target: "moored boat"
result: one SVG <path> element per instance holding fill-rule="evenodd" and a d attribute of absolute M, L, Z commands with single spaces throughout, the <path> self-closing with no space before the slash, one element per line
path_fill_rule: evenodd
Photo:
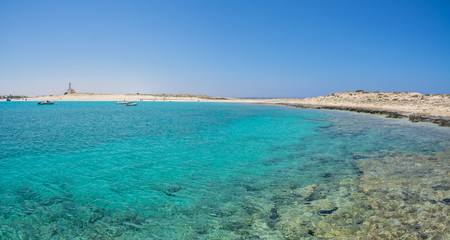
<path fill-rule="evenodd" d="M 132 101 L 128 101 L 122 100 L 124 101 L 120 101 L 116 102 L 116 104 L 120 104 L 125 105 L 125 104 L 132 103 Z"/>
<path fill-rule="evenodd" d="M 38 102 L 38 105 L 51 105 L 56 103 L 53 101 L 45 101 L 43 102 Z"/>
<path fill-rule="evenodd" d="M 123 105 L 128 106 L 135 106 L 138 104 L 134 102 L 130 102 Z"/>

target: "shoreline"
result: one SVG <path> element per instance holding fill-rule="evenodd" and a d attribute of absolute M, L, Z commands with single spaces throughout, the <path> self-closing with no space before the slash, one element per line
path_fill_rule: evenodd
<path fill-rule="evenodd" d="M 120 101 L 122 100 L 144 102 L 224 102 L 275 105 L 288 106 L 300 108 L 319 109 L 346 111 L 374 114 L 386 115 L 387 118 L 407 118 L 412 122 L 429 122 L 437 124 L 444 127 L 450 127 L 450 94 L 425 94 L 406 92 L 368 92 L 359 90 L 354 92 L 349 92 L 335 93 L 324 96 L 305 98 L 284 98 L 261 99 L 214 97 L 202 95 L 182 94 L 103 94 L 81 93 L 62 95 L 56 95 L 33 97 L 19 100 L 13 99 L 13 101 L 70 101 Z"/>
<path fill-rule="evenodd" d="M 414 122 L 429 122 L 437 124 L 444 127 L 450 127 L 450 118 L 438 117 L 416 114 L 406 114 L 401 112 L 388 110 L 352 107 L 340 106 L 330 106 L 312 105 L 296 104 L 284 103 L 274 104 L 276 105 L 287 106 L 299 108 L 310 109 L 323 109 L 330 110 L 349 111 L 353 112 L 374 114 L 381 115 L 386 115 L 386 118 L 408 118 L 409 121 Z"/>

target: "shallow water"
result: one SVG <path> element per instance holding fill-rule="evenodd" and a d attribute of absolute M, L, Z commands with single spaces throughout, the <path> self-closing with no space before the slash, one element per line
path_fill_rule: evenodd
<path fill-rule="evenodd" d="M 110 102 L 61 102 L 56 105 L 39 106 L 32 102 L 0 103 L 0 237 L 16 239 L 72 239 L 113 239 L 290 239 L 324 237 L 337 230 L 328 227 L 334 220 L 340 231 L 350 235 L 360 230 L 362 222 L 371 216 L 371 208 L 366 206 L 367 197 L 358 190 L 360 171 L 354 162 L 363 157 L 378 152 L 393 152 L 401 154 L 431 154 L 450 150 L 450 130 L 427 123 L 412 123 L 402 119 L 386 119 L 379 116 L 333 111 L 307 110 L 273 106 L 220 103 L 195 103 L 143 102 L 134 107 L 127 107 Z M 340 222 L 341 218 L 351 219 L 343 226 Z"/>

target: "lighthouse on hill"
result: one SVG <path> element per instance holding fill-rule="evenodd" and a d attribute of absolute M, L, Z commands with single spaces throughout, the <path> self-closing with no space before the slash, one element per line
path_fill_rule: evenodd
<path fill-rule="evenodd" d="M 76 93 L 74 89 L 71 88 L 71 83 L 69 83 L 69 87 L 66 92 L 65 94 L 69 94 L 67 95 L 72 94 Z"/>

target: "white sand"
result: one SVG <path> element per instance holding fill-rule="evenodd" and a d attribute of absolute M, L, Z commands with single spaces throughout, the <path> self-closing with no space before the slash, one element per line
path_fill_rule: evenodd
<path fill-rule="evenodd" d="M 232 98 L 212 97 L 197 95 L 191 95 L 187 94 L 179 95 L 122 94 L 118 95 L 108 94 L 87 94 L 79 93 L 68 95 L 53 95 L 28 98 L 27 101 L 44 101 L 48 100 L 55 101 L 120 101 L 124 100 L 131 101 L 156 101 L 211 102 L 234 102 L 245 103 L 268 104 L 299 104 L 307 106 L 344 107 L 361 108 L 375 110 L 393 111 L 405 114 L 405 115 L 416 114 L 434 117 L 446 118 L 450 118 L 450 94 L 445 94 L 425 95 L 418 93 L 411 93 L 405 92 L 401 93 L 381 92 L 368 92 L 360 91 L 358 92 L 350 92 L 336 93 L 324 96 L 301 99 L 289 98 L 291 99 L 252 99 Z"/>

